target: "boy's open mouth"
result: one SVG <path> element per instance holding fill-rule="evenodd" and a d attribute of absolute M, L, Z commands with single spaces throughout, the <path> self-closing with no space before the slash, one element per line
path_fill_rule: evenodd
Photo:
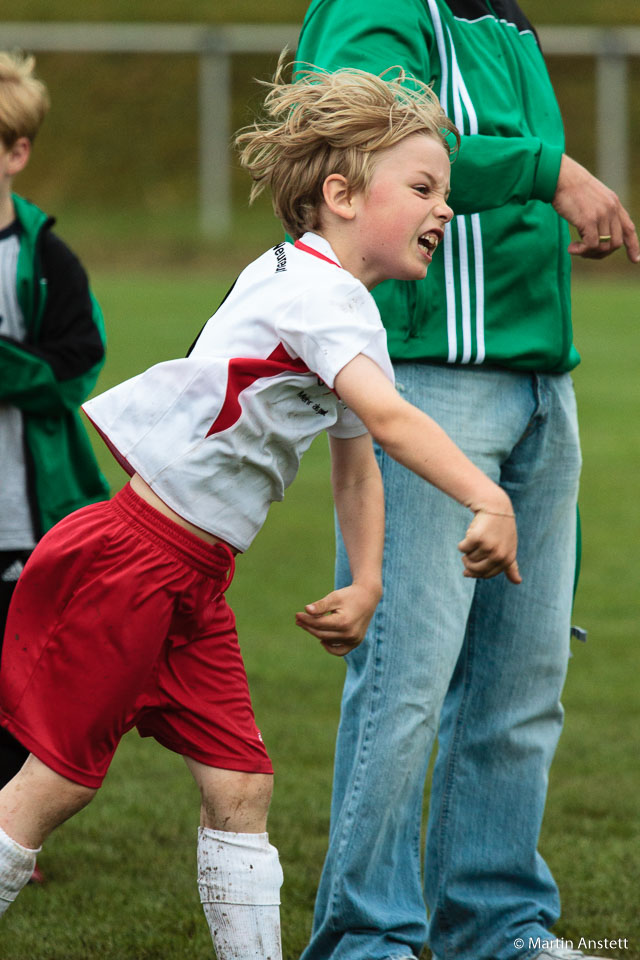
<path fill-rule="evenodd" d="M 419 245 L 427 249 L 430 253 L 434 252 L 438 245 L 438 238 L 434 234 L 428 233 L 419 237 L 418 240 Z"/>

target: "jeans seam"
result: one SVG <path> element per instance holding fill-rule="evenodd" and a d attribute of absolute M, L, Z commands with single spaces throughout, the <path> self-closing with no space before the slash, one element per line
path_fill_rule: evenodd
<path fill-rule="evenodd" d="M 442 890 L 446 885 L 445 872 L 443 865 L 447 849 L 451 846 L 448 837 L 448 825 L 449 809 L 458 760 L 457 750 L 460 740 L 467 705 L 470 686 L 470 669 L 473 658 L 473 644 L 472 640 L 475 623 L 474 606 L 472 602 L 467 622 L 466 634 L 461 653 L 464 658 L 464 678 L 463 687 L 464 691 L 455 721 L 455 730 L 452 737 L 442 795 L 441 809 L 438 821 L 439 832 L 438 845 L 439 874 L 440 880 L 438 899 Z M 443 915 L 441 907 L 441 916 L 440 925 L 446 938 L 455 925 L 453 919 Z M 442 960 L 446 960 L 451 955 L 449 947 L 445 945 Z"/>
<path fill-rule="evenodd" d="M 367 720 L 361 743 L 358 750 L 358 756 L 352 789 L 345 808 L 336 855 L 339 860 L 343 860 L 352 836 L 352 826 L 356 818 L 362 792 L 362 785 L 366 776 L 366 769 L 369 763 L 372 732 L 376 722 L 374 718 L 375 708 L 383 691 L 383 686 L 381 682 L 382 658 L 380 651 L 384 643 L 384 630 L 383 626 L 385 607 L 383 596 L 374 615 L 370 636 L 373 643 L 373 675 L 368 703 Z M 335 919 L 333 925 L 338 930 L 337 919 L 341 912 L 340 887 L 343 881 L 339 874 L 338 882 L 334 882 L 329 901 L 331 905 L 330 916 Z M 385 536 L 385 552 L 393 538 L 388 532 Z"/>

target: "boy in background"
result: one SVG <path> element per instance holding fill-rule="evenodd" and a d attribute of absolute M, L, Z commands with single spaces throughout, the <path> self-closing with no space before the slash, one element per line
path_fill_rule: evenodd
<path fill-rule="evenodd" d="M 88 803 L 101 784 L 122 734 L 133 727 L 183 756 L 202 793 L 197 865 L 200 896 L 219 960 L 281 958 L 279 918 L 280 863 L 265 828 L 272 789 L 272 767 L 253 715 L 232 613 L 223 598 L 238 554 L 246 550 L 264 522 L 268 509 L 295 477 L 300 457 L 317 435 L 329 432 L 334 499 L 351 566 L 352 583 L 298 612 L 296 621 L 340 657 L 360 643 L 381 594 L 384 495 L 370 435 L 396 459 L 475 514 L 460 545 L 466 577 L 489 577 L 503 572 L 518 584 L 515 519 L 509 497 L 458 450 L 434 421 L 401 399 L 395 388 L 381 320 L 369 290 L 385 278 L 423 278 L 452 213 L 447 204 L 450 162 L 446 135 L 454 130 L 430 89 L 355 71 L 308 73 L 295 85 L 283 82 L 281 66 L 265 102 L 269 118 L 238 136 L 242 162 L 255 180 L 252 196 L 269 186 L 278 216 L 296 244 L 279 243 L 247 267 L 185 358 L 161 363 L 89 402 L 84 409 L 132 480 L 113 500 L 79 510 L 47 535 L 30 560 L 12 601 L 0 691 L 0 719 L 32 752 L 21 772 L 0 793 L 0 913 L 7 909 L 27 880 L 37 851 L 52 830 Z"/>
<path fill-rule="evenodd" d="M 41 536 L 61 518 L 76 509 L 106 497 L 108 492 L 77 409 L 93 388 L 104 359 L 104 333 L 101 312 L 90 294 L 86 273 L 77 258 L 51 230 L 55 220 L 12 191 L 13 180 L 28 164 L 33 141 L 49 108 L 46 86 L 34 76 L 34 58 L 5 52 L 0 54 L 0 573 L 0 648 L 11 597 L 23 566 Z M 0 729 L 0 787 L 9 781 L 23 764 L 29 752 L 4 729 Z"/>

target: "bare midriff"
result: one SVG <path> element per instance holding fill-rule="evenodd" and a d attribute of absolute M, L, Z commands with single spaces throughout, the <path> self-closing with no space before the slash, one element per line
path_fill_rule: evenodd
<path fill-rule="evenodd" d="M 231 545 L 186 520 L 170 508 L 151 488 L 138 474 L 134 474 L 130 481 L 131 489 L 142 499 L 160 513 L 179 526 L 193 534 L 202 540 L 210 544 L 223 543 L 236 555 L 240 552 Z"/>

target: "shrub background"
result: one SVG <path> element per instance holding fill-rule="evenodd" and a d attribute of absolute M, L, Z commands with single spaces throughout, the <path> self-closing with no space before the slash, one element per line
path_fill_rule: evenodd
<path fill-rule="evenodd" d="M 39 136 L 29 168 L 20 179 L 20 188 L 53 212 L 68 217 L 67 235 L 84 243 L 89 257 L 103 260 L 136 255 L 136 244 L 129 242 L 140 234 L 154 238 L 157 256 L 189 262 L 197 259 L 202 249 L 197 236 L 197 56 L 182 55 L 103 54 L 99 55 L 38 53 L 38 69 L 50 88 L 53 107 Z M 282 0 L 274 5 L 252 0 L 192 0 L 188 5 L 178 0 L 98 0 L 79 6 L 72 0 L 25 0 L 3 10 L 0 19 L 43 21 L 245 23 L 276 22 L 300 24 L 307 6 L 306 0 Z M 595 164 L 594 121 L 594 59 L 553 56 L 548 63 L 566 124 L 568 152 L 592 170 Z M 639 0 L 581 0 L 580 4 L 559 3 L 555 0 L 523 0 L 522 4 L 534 25 L 563 24 L 640 25 Z M 269 78 L 277 56 L 235 55 L 232 68 L 233 130 L 250 120 L 263 95 L 253 77 Z M 640 168 L 640 57 L 630 59 L 629 105 L 632 135 L 631 170 Z M 248 178 L 236 168 L 232 184 L 239 228 L 244 233 Z M 631 210 L 640 211 L 640 181 L 634 179 Z M 268 218 L 271 212 L 266 200 L 257 207 Z M 148 258 L 148 251 L 137 251 L 141 262 Z"/>

